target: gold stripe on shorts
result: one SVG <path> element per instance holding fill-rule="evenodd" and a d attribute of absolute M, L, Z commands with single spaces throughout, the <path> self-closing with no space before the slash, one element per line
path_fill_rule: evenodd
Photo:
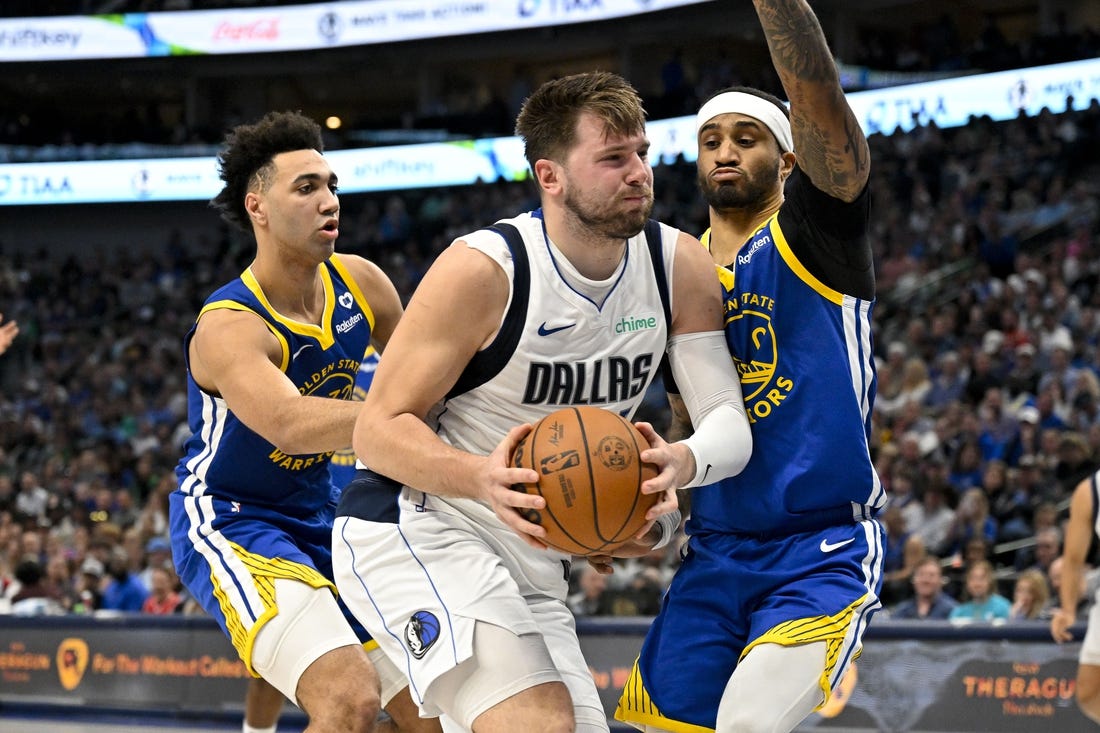
<path fill-rule="evenodd" d="M 230 542 L 230 548 L 248 570 L 255 589 L 263 604 L 263 611 L 250 626 L 245 624 L 230 601 L 229 596 L 217 581 L 217 577 L 211 572 L 211 580 L 214 592 L 225 619 L 231 642 L 252 675 L 258 676 L 250 663 L 252 647 L 256 636 L 265 623 L 276 615 L 278 611 L 275 601 L 274 581 L 281 578 L 303 582 L 314 588 L 330 588 L 335 595 L 336 587 L 315 569 L 299 563 L 280 558 L 269 558 L 249 552 L 238 544 Z"/>
<path fill-rule="evenodd" d="M 765 643 L 772 643 L 784 646 L 792 646 L 821 641 L 826 642 L 826 663 L 820 681 L 823 698 L 815 710 L 820 709 L 828 700 L 832 690 L 829 680 L 847 640 L 850 628 L 856 613 L 867 603 L 868 597 L 866 594 L 835 615 L 796 619 L 781 623 L 766 632 L 747 646 L 742 653 L 741 660 L 757 645 Z M 857 649 L 850 659 L 854 662 L 860 655 L 862 649 Z"/>
<path fill-rule="evenodd" d="M 714 729 L 665 718 L 650 697 L 644 685 L 636 658 L 629 678 L 620 697 L 614 716 L 616 720 L 635 725 L 649 725 L 675 733 L 713 733 Z"/>

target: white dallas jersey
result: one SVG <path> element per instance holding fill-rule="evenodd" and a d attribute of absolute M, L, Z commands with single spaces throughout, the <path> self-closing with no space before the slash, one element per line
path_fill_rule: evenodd
<path fill-rule="evenodd" d="M 509 301 L 496 339 L 472 359 L 449 394 L 428 418 L 445 442 L 474 454 L 489 455 L 513 426 L 534 421 L 561 408 L 573 405 L 594 405 L 632 418 L 659 368 L 668 340 L 669 292 L 677 230 L 651 220 L 644 231 L 628 240 L 623 263 L 607 281 L 593 281 L 583 278 L 548 241 L 540 210 L 506 220 L 462 238 L 470 246 L 489 256 L 507 272 L 512 285 Z M 487 504 L 467 499 L 442 499 L 406 489 L 405 498 L 415 506 L 428 501 L 432 508 L 447 511 L 441 504 L 485 522 L 501 525 Z"/>

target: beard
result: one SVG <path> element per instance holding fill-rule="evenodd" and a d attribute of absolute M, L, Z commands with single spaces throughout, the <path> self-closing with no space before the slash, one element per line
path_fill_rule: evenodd
<path fill-rule="evenodd" d="M 611 239 L 626 239 L 634 236 L 641 232 L 649 218 L 654 204 L 652 190 L 647 188 L 645 192 L 647 197 L 647 202 L 642 208 L 630 211 L 616 211 L 617 199 L 606 200 L 570 190 L 565 195 L 564 206 L 584 226 L 604 237 Z"/>
<path fill-rule="evenodd" d="M 756 171 L 742 167 L 743 175 L 739 181 L 718 183 L 712 182 L 701 170 L 697 174 L 697 183 L 704 199 L 711 208 L 717 211 L 751 208 L 771 194 L 779 175 L 780 159 L 769 162 Z"/>

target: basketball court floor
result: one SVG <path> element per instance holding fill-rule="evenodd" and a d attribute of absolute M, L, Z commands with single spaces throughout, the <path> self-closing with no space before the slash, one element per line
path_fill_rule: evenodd
<path fill-rule="evenodd" d="M 23 712 L 12 712 L 0 707 L 0 733 L 182 733 L 186 731 L 201 733 L 235 733 L 241 730 L 240 719 L 208 720 L 182 720 L 178 718 L 149 716 L 133 714 L 89 714 L 74 712 L 61 717 Z M 305 722 L 297 718 L 280 721 L 277 733 L 301 733 Z M 830 727 L 827 733 L 867 733 L 866 729 L 849 730 L 839 727 Z M 612 733 L 626 733 L 634 729 L 614 723 L 611 727 Z M 810 733 L 815 729 L 804 725 L 795 730 Z"/>
<path fill-rule="evenodd" d="M 76 712 L 42 714 L 22 711 L 13 712 L 0 707 L 0 733 L 180 733 L 187 731 L 202 733 L 231 733 L 241 731 L 241 722 L 238 717 L 213 720 L 185 719 L 166 716 L 161 717 L 138 714 L 93 714 Z M 278 733 L 301 733 L 305 723 L 296 718 L 280 721 Z"/>

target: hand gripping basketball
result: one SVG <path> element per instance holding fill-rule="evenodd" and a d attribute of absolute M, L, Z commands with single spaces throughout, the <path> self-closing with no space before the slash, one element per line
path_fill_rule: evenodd
<path fill-rule="evenodd" d="M 640 453 L 648 447 L 647 441 L 629 421 L 613 412 L 590 406 L 576 406 L 559 410 L 541 419 L 519 443 L 511 458 L 511 466 L 534 469 L 539 475 L 538 483 L 513 485 L 515 490 L 541 494 L 546 502 L 545 510 L 526 510 L 526 519 L 546 529 L 545 544 L 563 552 L 582 556 L 612 553 L 615 547 L 633 538 L 645 524 L 647 511 L 660 499 L 660 494 L 641 494 L 640 487 L 644 481 L 657 475 L 657 466 L 640 461 Z"/>

